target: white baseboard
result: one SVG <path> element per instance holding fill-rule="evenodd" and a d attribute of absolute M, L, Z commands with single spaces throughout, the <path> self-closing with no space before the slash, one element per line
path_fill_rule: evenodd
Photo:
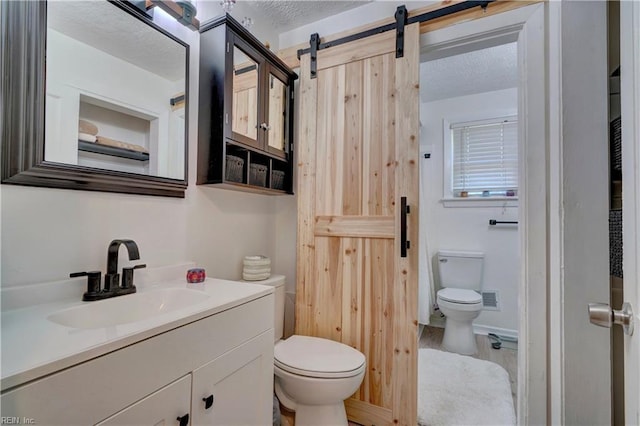
<path fill-rule="evenodd" d="M 473 324 L 474 334 L 486 335 L 492 333 L 500 336 L 509 338 L 518 340 L 518 331 L 516 330 L 502 328 L 484 325 L 478 324 Z"/>
<path fill-rule="evenodd" d="M 474 334 L 487 335 L 491 333 L 501 336 L 513 339 L 518 339 L 518 331 L 516 330 L 509 329 L 485 325 L 479 324 L 473 324 Z M 445 327 L 445 318 L 440 316 L 439 314 L 431 315 L 430 320 L 429 326 L 443 328 Z"/>
<path fill-rule="evenodd" d="M 431 315 L 429 319 L 429 323 L 428 325 L 433 327 L 444 328 L 445 324 L 445 318 L 441 316 L 439 312 L 436 313 Z"/>

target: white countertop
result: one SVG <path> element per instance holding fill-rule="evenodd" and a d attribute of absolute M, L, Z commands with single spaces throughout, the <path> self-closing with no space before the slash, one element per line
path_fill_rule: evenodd
<path fill-rule="evenodd" d="M 48 316 L 61 310 L 83 305 L 102 303 L 102 301 L 82 302 L 80 297 L 8 310 L 3 309 L 1 316 L 1 338 L 2 342 L 1 365 L 1 387 L 2 391 L 113 351 L 142 340 L 267 295 L 273 292 L 273 287 L 256 284 L 208 278 L 203 284 L 187 284 L 183 277 L 151 285 L 140 286 L 137 282 L 138 294 L 165 288 L 188 288 L 192 290 L 206 293 L 209 297 L 190 306 L 131 323 L 100 328 L 85 329 L 71 328 L 57 324 L 47 319 Z M 123 295 L 116 298 L 125 298 L 130 295 Z"/>

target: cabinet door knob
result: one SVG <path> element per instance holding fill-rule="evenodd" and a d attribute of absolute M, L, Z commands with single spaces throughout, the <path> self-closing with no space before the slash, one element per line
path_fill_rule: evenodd
<path fill-rule="evenodd" d="M 182 416 L 176 418 L 179 422 L 179 426 L 187 426 L 189 423 L 189 415 L 188 413 Z"/>
<path fill-rule="evenodd" d="M 214 401 L 214 397 L 213 395 L 209 395 L 208 397 L 202 399 L 205 403 L 205 409 L 208 409 L 212 407 Z"/>

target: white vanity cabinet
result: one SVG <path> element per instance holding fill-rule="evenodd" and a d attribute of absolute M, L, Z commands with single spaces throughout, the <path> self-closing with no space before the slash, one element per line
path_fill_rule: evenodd
<path fill-rule="evenodd" d="M 274 295 L 270 293 L 214 314 L 202 317 L 175 327 L 167 327 L 160 333 L 140 333 L 139 339 L 131 344 L 29 382 L 4 390 L 1 397 L 1 416 L 33 419 L 35 424 L 80 425 L 164 424 L 180 426 L 179 417 L 189 414 L 189 424 L 242 425 L 263 425 L 272 423 L 273 361 L 273 321 Z M 213 405 L 207 410 L 203 399 L 213 394 Z M 105 327 L 105 334 L 113 331 Z"/>

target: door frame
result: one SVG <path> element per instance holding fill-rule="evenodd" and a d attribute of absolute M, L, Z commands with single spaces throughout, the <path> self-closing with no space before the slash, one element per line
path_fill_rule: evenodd
<path fill-rule="evenodd" d="M 558 204 L 559 193 L 549 193 L 549 182 L 559 178 L 559 173 L 554 174 L 561 162 L 561 157 L 552 159 L 549 153 L 554 151 L 554 142 L 559 144 L 559 140 L 547 140 L 546 130 L 559 115 L 560 106 L 546 87 L 545 24 L 546 4 L 536 4 L 420 35 L 421 56 L 434 59 L 479 48 L 484 48 L 510 42 L 517 42 L 519 83 L 518 92 L 519 146 L 519 175 L 521 186 L 519 197 L 519 236 L 521 257 L 520 264 L 519 301 L 521 308 L 519 331 L 517 424 L 547 424 L 549 417 L 549 362 L 547 354 L 549 348 L 548 305 L 549 281 L 554 279 L 551 272 L 559 269 L 550 255 L 559 252 L 559 241 L 552 241 L 547 237 L 562 224 L 557 217 L 549 214 Z"/>
<path fill-rule="evenodd" d="M 629 302 L 633 305 L 635 317 L 635 328 L 634 337 L 625 336 L 625 423 L 630 424 L 640 424 L 640 418 L 640 336 L 640 293 L 638 286 L 640 275 L 640 174 L 638 168 L 640 164 L 640 3 L 633 1 L 622 1 L 620 5 L 620 55 L 621 89 L 622 145 L 623 200 L 623 237 L 624 301 Z"/>

